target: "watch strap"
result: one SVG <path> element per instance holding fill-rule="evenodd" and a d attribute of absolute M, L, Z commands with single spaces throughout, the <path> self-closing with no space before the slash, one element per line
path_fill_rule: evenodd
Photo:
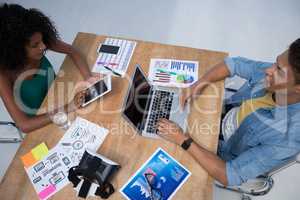
<path fill-rule="evenodd" d="M 184 141 L 181 145 L 181 146 L 184 150 L 188 150 L 188 149 L 193 141 L 193 139 L 191 138 L 189 138 L 185 140 Z"/>

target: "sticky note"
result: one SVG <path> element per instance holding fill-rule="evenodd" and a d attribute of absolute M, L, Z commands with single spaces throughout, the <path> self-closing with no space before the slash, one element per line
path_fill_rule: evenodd
<path fill-rule="evenodd" d="M 48 196 L 54 192 L 55 192 L 56 188 L 55 185 L 50 185 L 50 186 L 41 191 L 38 195 L 40 199 L 44 199 L 48 197 Z"/>
<path fill-rule="evenodd" d="M 37 161 L 34 157 L 32 153 L 30 152 L 21 157 L 21 161 L 22 160 L 24 165 L 26 168 L 36 163 Z"/>
<path fill-rule="evenodd" d="M 40 160 L 45 156 L 48 154 L 48 149 L 46 145 L 44 144 L 46 143 L 42 143 L 40 144 L 31 150 L 31 152 L 36 160 Z"/>
<path fill-rule="evenodd" d="M 26 168 L 33 165 L 34 164 L 48 154 L 48 149 L 45 143 L 42 143 L 40 144 L 34 148 L 28 153 L 21 157 L 21 161 L 22 160 L 24 165 Z"/>

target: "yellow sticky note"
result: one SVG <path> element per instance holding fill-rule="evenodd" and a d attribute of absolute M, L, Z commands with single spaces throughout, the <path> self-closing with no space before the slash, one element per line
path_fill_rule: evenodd
<path fill-rule="evenodd" d="M 30 152 L 21 157 L 21 159 L 23 163 L 26 168 L 36 163 L 38 161 L 32 156 L 34 155 Z"/>
<path fill-rule="evenodd" d="M 42 143 L 40 144 L 31 150 L 31 154 L 32 153 L 34 158 L 37 160 L 41 160 L 42 158 L 48 154 L 48 149 L 45 143 Z"/>

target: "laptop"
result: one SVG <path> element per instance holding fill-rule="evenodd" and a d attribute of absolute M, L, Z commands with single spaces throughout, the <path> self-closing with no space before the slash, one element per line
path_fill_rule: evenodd
<path fill-rule="evenodd" d="M 144 74 L 140 66 L 138 64 L 132 77 L 132 80 L 127 92 L 124 102 L 122 115 L 142 136 L 154 138 L 159 138 L 157 133 L 158 131 L 156 127 L 157 123 L 160 118 L 165 118 L 175 122 L 186 132 L 187 119 L 189 108 L 187 105 L 184 110 L 180 109 L 179 100 L 179 88 L 164 87 L 151 85 Z"/>

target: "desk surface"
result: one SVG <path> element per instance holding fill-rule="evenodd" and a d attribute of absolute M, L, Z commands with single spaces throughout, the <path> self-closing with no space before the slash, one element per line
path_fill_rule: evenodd
<path fill-rule="evenodd" d="M 122 168 L 117 174 L 112 182 L 116 190 L 118 191 L 123 185 L 152 154 L 160 146 L 191 171 L 192 175 L 182 187 L 175 195 L 173 199 L 187 199 L 208 200 L 212 199 L 212 179 L 190 155 L 179 147 L 164 140 L 149 139 L 136 135 L 136 133 L 121 116 L 121 108 L 123 104 L 123 100 L 128 88 L 128 79 L 112 78 L 112 92 L 105 96 L 100 100 L 79 111 L 77 114 L 82 117 L 107 128 L 110 132 L 105 141 L 97 152 L 121 164 Z M 30 182 L 23 167 L 20 157 L 31 150 L 35 146 L 44 141 L 50 149 L 55 146 L 62 136 L 62 131 L 54 125 L 50 124 L 29 134 L 25 139 L 18 150 L 3 179 L 0 188 L 0 194 L 7 199 L 38 199 L 33 187 Z M 197 143 L 204 146 L 211 151 L 216 152 L 218 140 L 221 106 L 221 98 L 223 94 L 223 82 L 219 82 L 213 87 L 209 87 L 204 91 L 204 95 L 193 102 L 188 120 L 190 134 Z M 147 75 L 150 58 L 163 58 L 187 60 L 194 60 L 199 62 L 199 77 L 205 73 L 208 69 L 224 59 L 227 55 L 226 53 L 213 51 L 167 45 L 149 42 L 137 41 L 138 42 L 130 63 L 127 73 L 131 75 L 136 64 L 140 64 Z M 71 59 L 67 56 L 64 62 L 55 82 L 50 89 L 47 97 L 43 103 L 42 108 L 49 104 L 53 104 L 57 100 L 54 94 L 60 93 L 71 98 L 72 94 L 72 87 L 76 81 L 82 80 L 79 72 L 74 65 Z M 107 37 L 84 33 L 79 33 L 73 43 L 73 46 L 80 50 L 86 59 L 90 67 L 92 67 L 97 57 L 96 50 L 99 43 L 103 41 Z M 76 194 L 71 185 L 71 183 L 49 199 L 77 199 Z M 120 193 L 116 191 L 109 199 L 124 199 Z M 100 106 L 102 110 L 111 111 L 110 114 L 101 115 L 99 112 Z M 65 83 L 63 87 L 58 88 L 56 87 Z M 67 102 L 68 98 L 62 100 Z"/>

